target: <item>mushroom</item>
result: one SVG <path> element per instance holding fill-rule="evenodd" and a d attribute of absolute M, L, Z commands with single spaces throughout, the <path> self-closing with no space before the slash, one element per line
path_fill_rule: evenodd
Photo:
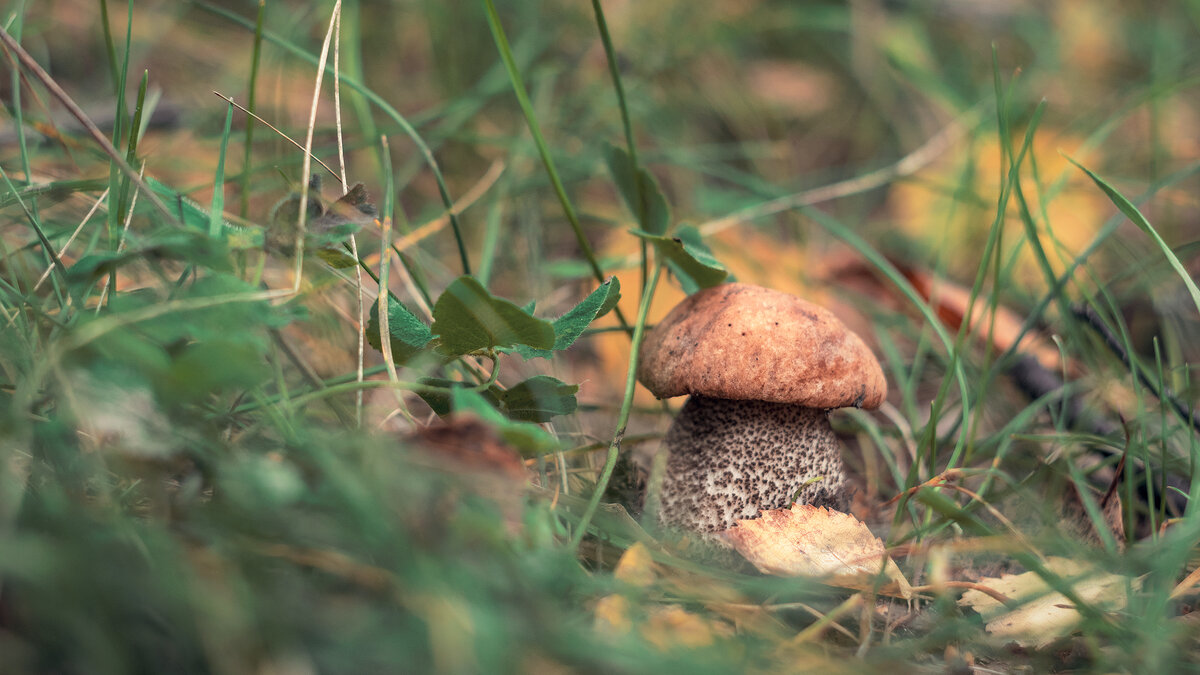
<path fill-rule="evenodd" d="M 826 309 L 782 292 L 747 284 L 729 283 L 702 290 L 686 298 L 647 334 L 639 353 L 638 379 L 659 398 L 690 395 L 665 436 L 663 449 L 669 453 L 662 489 L 660 519 L 666 524 L 704 533 L 722 532 L 741 519 L 754 518 L 761 510 L 786 508 L 794 501 L 844 510 L 848 499 L 840 448 L 827 417 L 828 409 L 843 407 L 876 408 L 885 400 L 886 382 L 880 365 L 862 340 Z"/>

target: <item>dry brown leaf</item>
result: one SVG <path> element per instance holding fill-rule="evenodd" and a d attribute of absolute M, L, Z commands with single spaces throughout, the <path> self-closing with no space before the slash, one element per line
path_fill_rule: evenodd
<path fill-rule="evenodd" d="M 982 342 L 989 340 L 994 350 L 1004 352 L 1013 349 L 1036 360 L 1040 366 L 1054 373 L 1062 372 L 1063 364 L 1058 348 L 1037 330 L 1021 333 L 1026 318 L 1007 306 L 990 307 L 986 294 L 977 297 L 973 306 L 970 302 L 970 289 L 935 275 L 926 270 L 897 261 L 892 261 L 922 298 L 929 303 L 939 319 L 952 331 L 958 331 L 969 316 L 969 334 Z M 832 285 L 876 298 L 877 304 L 900 311 L 906 306 L 893 285 L 884 283 L 876 268 L 852 253 L 830 256 L 823 266 L 821 276 Z M 1073 370 L 1075 365 L 1067 364 Z"/>
<path fill-rule="evenodd" d="M 785 110 L 799 116 L 808 117 L 828 109 L 837 97 L 837 80 L 827 71 L 793 60 L 757 60 L 746 65 L 746 76 L 747 90 L 766 104 Z"/>
<path fill-rule="evenodd" d="M 911 587 L 900 570 L 887 554 L 882 541 L 873 535 L 866 525 L 848 514 L 808 505 L 795 504 L 792 508 L 762 511 L 757 519 L 740 521 L 722 534 L 724 538 L 744 557 L 763 573 L 781 576 L 800 576 L 813 577 L 831 585 L 862 590 L 875 590 L 880 593 L 910 599 L 913 595 Z M 882 570 L 887 580 L 876 590 L 876 578 Z"/>
<path fill-rule="evenodd" d="M 1016 609 L 1011 609 L 985 593 L 975 590 L 966 591 L 957 603 L 961 606 L 969 606 L 985 618 L 987 632 L 998 637 L 1012 640 L 1023 646 L 1040 648 L 1074 631 L 1081 618 L 1073 603 L 1060 593 L 1051 591 L 1043 579 L 1035 571 L 1022 574 L 980 579 L 978 583 L 1011 598 Z M 1047 560 L 1046 567 L 1061 577 L 1072 581 L 1072 588 L 1079 598 L 1090 605 L 1112 610 L 1122 609 L 1126 603 L 1125 589 L 1132 583 L 1135 588 L 1141 583 L 1123 576 L 1098 571 L 1086 564 L 1063 558 L 1052 557 Z"/>
<path fill-rule="evenodd" d="M 467 472 L 485 472 L 505 476 L 517 481 L 524 481 L 529 475 L 519 452 L 500 438 L 492 427 L 477 418 L 466 416 L 459 416 L 453 419 L 440 420 L 434 424 L 416 429 L 407 439 L 427 451 L 431 458 L 449 463 L 452 470 Z"/>

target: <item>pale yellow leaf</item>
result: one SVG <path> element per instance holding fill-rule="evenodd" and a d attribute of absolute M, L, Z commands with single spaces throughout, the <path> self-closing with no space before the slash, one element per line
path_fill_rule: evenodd
<path fill-rule="evenodd" d="M 740 521 L 723 533 L 723 537 L 744 557 L 763 573 L 781 576 L 801 576 L 817 578 L 830 585 L 863 590 L 875 590 L 880 593 L 911 599 L 913 590 L 895 563 L 888 557 L 883 542 L 873 535 L 866 525 L 848 514 L 798 503 L 791 508 L 762 511 L 756 519 Z M 882 571 L 886 580 L 876 589 L 876 579 Z"/>
<path fill-rule="evenodd" d="M 595 628 L 600 632 L 610 635 L 628 634 L 632 629 L 633 624 L 630 615 L 630 603 L 625 597 L 618 595 L 609 595 L 599 599 L 594 610 L 595 618 Z"/>
<path fill-rule="evenodd" d="M 1060 593 L 1052 591 L 1035 571 L 1022 574 L 980 579 L 978 583 L 1002 594 L 1013 601 L 1008 607 L 987 594 L 976 590 L 965 591 L 959 601 L 959 605 L 971 607 L 985 619 L 987 632 L 998 637 L 1012 640 L 1023 646 L 1040 648 L 1073 632 L 1082 618 L 1071 601 Z M 1052 557 L 1047 560 L 1046 567 L 1069 582 L 1079 598 L 1091 606 L 1111 610 L 1123 609 L 1126 604 L 1126 588 L 1141 586 L 1139 581 L 1097 570 L 1087 564 L 1063 558 Z"/>
<path fill-rule="evenodd" d="M 720 626 L 676 605 L 652 608 L 645 623 L 641 628 L 643 636 L 652 644 L 664 651 L 679 647 L 688 648 L 702 647 L 713 644 L 716 632 L 728 633 L 728 630 L 718 631 Z"/>
<path fill-rule="evenodd" d="M 623 553 L 614 570 L 614 577 L 618 580 L 637 587 L 646 587 L 652 584 L 657 578 L 655 566 L 651 555 L 647 547 L 642 542 L 637 542 Z"/>
<path fill-rule="evenodd" d="M 623 553 L 614 570 L 614 578 L 632 586 L 647 587 L 656 581 L 657 575 L 649 550 L 641 543 L 637 542 Z M 595 609 L 595 625 L 597 630 L 613 635 L 627 633 L 632 630 L 631 606 L 628 599 L 620 595 L 611 595 L 600 598 Z"/>

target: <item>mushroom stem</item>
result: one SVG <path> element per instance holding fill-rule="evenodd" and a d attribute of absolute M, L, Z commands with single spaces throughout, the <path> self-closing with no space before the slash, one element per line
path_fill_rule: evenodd
<path fill-rule="evenodd" d="M 661 519 L 666 524 L 698 532 L 719 532 L 732 527 L 737 520 L 756 517 L 761 510 L 787 508 L 799 490 L 797 502 L 842 509 L 845 501 L 844 472 L 839 445 L 824 410 L 788 404 L 748 400 L 730 400 L 691 395 L 664 438 L 664 448 L 669 454 L 666 476 L 663 485 Z"/>

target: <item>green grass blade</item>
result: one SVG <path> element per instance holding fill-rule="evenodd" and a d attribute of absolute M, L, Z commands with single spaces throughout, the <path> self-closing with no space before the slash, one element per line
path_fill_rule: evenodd
<path fill-rule="evenodd" d="M 433 175 L 443 204 L 447 212 L 452 228 L 456 233 L 456 239 L 461 242 L 460 226 L 444 176 L 428 145 L 409 120 L 378 94 L 356 79 L 344 77 L 339 74 L 340 83 L 364 96 L 398 126 L 405 135 L 414 143 Z M 315 65 L 318 61 L 314 56 L 295 44 L 269 31 L 263 31 L 264 38 Z M 193 0 L 195 5 L 246 27 L 253 26 L 247 20 L 202 0 Z M 460 242 L 459 255 L 469 268 L 469 263 L 466 259 L 466 251 Z M 332 74 L 332 66 L 328 65 L 325 70 Z"/>
<path fill-rule="evenodd" d="M 14 68 L 11 73 L 10 88 L 12 99 L 10 110 L 13 116 L 13 127 L 16 132 L 20 162 L 26 183 L 32 183 L 32 174 L 30 158 L 26 140 L 20 71 Z M 13 17 L 12 34 L 14 39 L 21 42 L 24 25 L 24 15 L 25 5 L 23 1 Z M 36 218 L 38 212 L 36 200 L 32 200 L 29 208 Z"/>
<path fill-rule="evenodd" d="M 126 157 L 126 161 L 133 165 L 137 157 L 137 149 L 140 138 L 139 133 L 141 129 L 145 106 L 146 96 L 148 85 L 148 71 L 143 71 L 143 76 L 139 85 L 138 94 L 132 122 L 130 126 Z"/>
<path fill-rule="evenodd" d="M 586 258 L 596 280 L 602 284 L 606 277 L 583 230 L 581 224 L 560 177 L 540 127 L 536 113 L 528 97 L 525 85 L 516 64 L 509 42 L 502 26 L 493 0 L 484 0 L 488 22 L 501 57 L 508 72 L 514 93 L 522 110 L 544 166 L 567 219 L 574 232 L 582 253 Z M 629 331 L 628 323 L 618 307 L 614 313 L 624 328 Z"/>
<path fill-rule="evenodd" d="M 265 0 L 259 0 L 257 16 L 254 26 L 254 40 L 251 58 L 249 83 L 247 89 L 247 102 L 246 109 L 253 113 L 256 109 L 257 82 L 261 64 L 263 30 L 265 14 Z M 248 217 L 250 187 L 249 182 L 251 174 L 250 170 L 253 147 L 253 138 L 256 120 L 253 116 L 247 116 L 244 138 L 244 150 L 240 180 L 240 202 L 239 215 L 243 218 Z"/>
<path fill-rule="evenodd" d="M 66 269 L 38 220 L 24 201 L 18 198 L 18 202 L 24 211 L 31 227 L 35 233 L 49 262 L 59 274 L 62 279 L 66 279 Z M 16 188 L 6 172 L 0 166 L 0 176 L 12 192 L 16 193 Z M 14 287 L 19 289 L 19 285 L 13 283 Z"/>
<path fill-rule="evenodd" d="M 606 490 L 618 458 L 632 408 L 637 379 L 638 352 L 645 333 L 645 327 L 649 309 L 664 265 L 659 262 L 644 290 L 637 319 L 633 330 L 632 341 L 624 393 L 614 436 L 608 448 L 605 465 L 569 544 L 569 548 L 573 551 L 577 550 Z"/>
<path fill-rule="evenodd" d="M 222 133 L 218 159 L 214 181 L 214 186 L 209 221 L 209 235 L 215 238 L 221 236 L 224 222 L 223 214 L 224 204 L 225 163 L 229 139 L 231 134 L 231 125 L 234 108 L 232 104 L 227 104 L 227 113 Z"/>
<path fill-rule="evenodd" d="M 600 0 L 592 0 L 593 11 L 605 53 L 608 67 L 620 111 L 628 154 L 630 175 L 637 177 L 641 174 L 635 138 L 616 55 Z M 636 195 L 634 202 L 638 207 L 635 215 L 642 230 L 661 234 L 651 223 L 645 186 L 641 180 L 635 180 L 633 185 Z M 648 282 L 648 243 L 643 240 L 640 244 L 640 266 L 643 289 Z"/>
<path fill-rule="evenodd" d="M 1152 238 L 1168 262 L 1181 279 L 1188 291 L 1199 313 L 1200 311 L 1200 290 L 1171 248 L 1162 238 L 1136 206 L 1099 176 L 1070 157 L 1064 155 L 1066 159 L 1089 176 L 1100 189 L 1127 218 Z"/>
<path fill-rule="evenodd" d="M 110 24 L 107 0 L 100 0 L 100 19 L 104 41 L 106 55 L 115 96 L 119 98 L 124 95 L 120 87 L 122 81 L 116 53 L 115 45 Z"/>

